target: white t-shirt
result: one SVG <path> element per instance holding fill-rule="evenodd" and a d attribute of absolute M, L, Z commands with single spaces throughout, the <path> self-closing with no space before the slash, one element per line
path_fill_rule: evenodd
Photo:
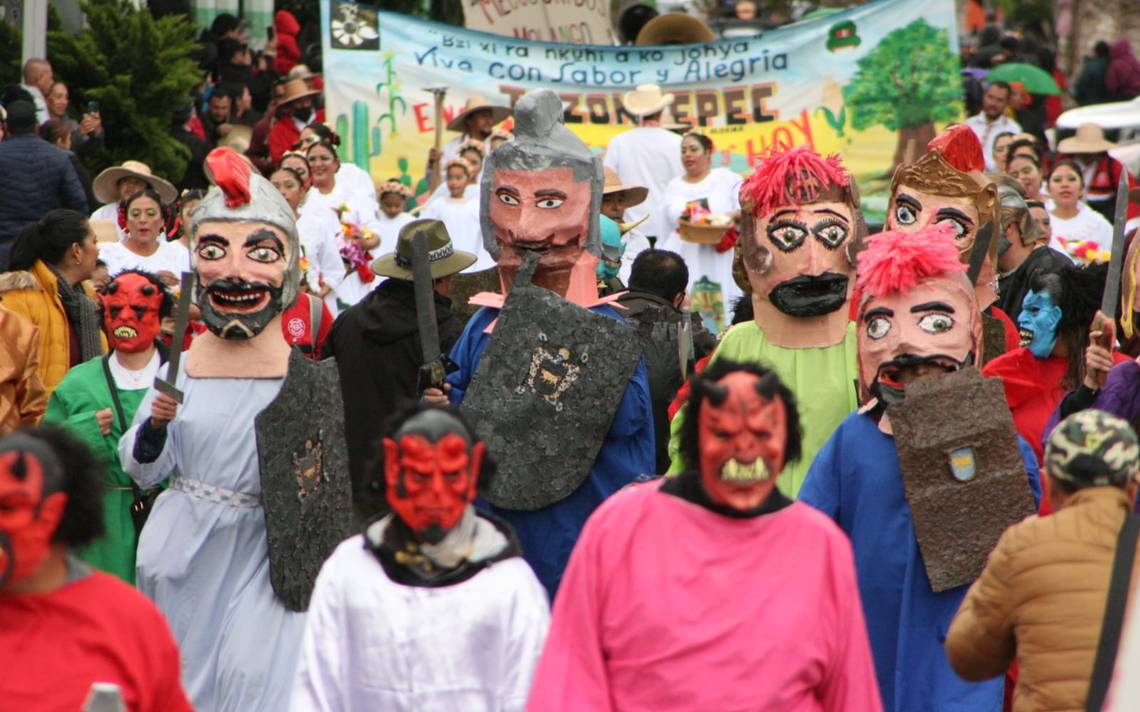
<path fill-rule="evenodd" d="M 407 212 L 403 212 L 392 218 L 381 212 L 379 218 L 380 227 L 378 233 L 380 235 L 381 243 L 378 250 L 381 254 L 394 251 L 397 243 L 400 230 L 407 224 L 417 219 Z"/>
<path fill-rule="evenodd" d="M 1050 246 L 1065 255 L 1069 255 L 1060 240 L 1071 242 L 1093 241 L 1103 250 L 1112 250 L 1113 226 L 1098 212 L 1090 208 L 1084 202 L 1078 202 L 1078 215 L 1069 219 L 1060 218 L 1054 213 L 1050 211 L 1050 223 L 1052 234 Z"/>
<path fill-rule="evenodd" d="M 352 163 L 346 163 L 342 162 L 336 176 L 336 181 L 338 185 L 342 183 L 348 192 L 359 195 L 363 199 L 376 203 L 377 197 L 374 183 L 370 175 L 363 169 Z"/>
<path fill-rule="evenodd" d="M 479 206 L 478 201 L 466 196 L 459 199 L 448 197 L 430 201 L 421 213 L 421 217 L 440 220 L 444 223 L 455 249 L 476 255 L 477 261 L 463 272 L 474 272 L 492 267 L 496 264 L 483 245 Z"/>
<path fill-rule="evenodd" d="M 626 210 L 626 219 L 632 221 L 649 214 L 651 218 L 640 226 L 643 235 L 658 237 L 658 243 L 669 233 L 669 226 L 659 222 L 658 206 L 666 188 L 673 179 L 680 177 L 684 173 L 680 158 L 682 137 L 668 130 L 658 127 L 634 127 L 609 140 L 604 157 L 604 165 L 614 171 L 625 185 L 646 187 L 649 191 L 645 201 Z"/>
<path fill-rule="evenodd" d="M 312 211 L 299 217 L 296 224 L 300 241 L 310 265 L 310 269 L 323 278 L 325 284 L 334 288 L 344 279 L 346 270 L 340 254 L 337 239 L 341 226 L 336 220 L 334 214 L 321 211 Z M 328 300 L 334 315 L 336 314 L 335 300 Z"/>
<path fill-rule="evenodd" d="M 310 188 L 303 202 L 299 208 L 299 212 L 302 216 L 312 212 L 323 212 L 336 218 L 336 209 L 343 205 L 348 207 L 347 213 L 342 217 L 342 221 L 351 223 L 378 233 L 380 225 L 379 219 L 380 213 L 378 204 L 374 199 L 370 200 L 353 191 L 343 182 L 338 180 L 329 194 L 322 194 L 315 186 Z"/>
<path fill-rule="evenodd" d="M 181 272 L 191 270 L 189 251 L 179 242 L 168 242 L 162 234 L 158 243 L 158 249 L 149 256 L 141 256 L 129 250 L 124 242 L 114 243 L 99 243 L 99 258 L 106 263 L 109 276 L 113 277 L 123 271 L 133 269 L 141 270 L 156 274 L 163 271 L 171 272 L 175 277 L 180 277 Z"/>
<path fill-rule="evenodd" d="M 476 178 L 475 182 L 465 187 L 464 196 L 470 198 L 474 198 L 477 202 L 480 198 L 480 188 L 482 172 Z M 429 198 L 428 202 L 449 197 L 450 193 L 445 181 L 441 181 L 440 185 L 436 189 Z"/>
<path fill-rule="evenodd" d="M 714 333 L 727 327 L 730 320 L 732 303 L 743 294 L 732 277 L 733 249 L 719 254 L 714 245 L 698 244 L 682 240 L 678 231 L 680 216 L 687 204 L 702 198 L 706 199 L 711 213 L 720 215 L 740 211 L 739 194 L 742 177 L 724 168 L 714 168 L 700 183 L 691 183 L 680 177 L 673 179 L 666 188 L 660 208 L 659 218 L 669 231 L 664 239 L 657 243 L 660 248 L 678 253 L 685 261 L 689 271 L 689 289 L 691 294 L 694 284 L 704 278 L 713 283 L 707 308 L 700 308 L 700 301 L 694 293 L 694 311 L 700 312 L 707 328 Z"/>

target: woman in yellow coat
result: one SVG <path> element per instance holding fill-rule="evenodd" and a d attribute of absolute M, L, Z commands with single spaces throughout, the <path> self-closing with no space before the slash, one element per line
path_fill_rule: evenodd
<path fill-rule="evenodd" d="M 0 275 L 0 297 L 4 307 L 26 318 L 38 328 L 41 346 L 40 373 L 45 389 L 50 393 L 62 379 L 70 367 L 102 354 L 107 349 L 100 329 L 98 310 L 90 285 L 83 284 L 93 274 L 98 253 L 95 236 L 85 216 L 75 211 L 59 209 L 48 212 L 40 220 L 25 227 L 13 243 L 8 272 Z"/>

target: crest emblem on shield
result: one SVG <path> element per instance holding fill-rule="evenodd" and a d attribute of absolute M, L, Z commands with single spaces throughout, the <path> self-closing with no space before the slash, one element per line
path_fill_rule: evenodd
<path fill-rule="evenodd" d="M 971 480 L 976 475 L 976 459 L 972 448 L 965 447 L 951 451 L 949 457 L 951 471 L 956 480 L 963 482 Z"/>

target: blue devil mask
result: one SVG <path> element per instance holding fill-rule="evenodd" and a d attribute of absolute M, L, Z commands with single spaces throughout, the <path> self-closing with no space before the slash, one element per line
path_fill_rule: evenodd
<path fill-rule="evenodd" d="M 1045 359 L 1051 354 L 1057 339 L 1057 329 L 1062 317 L 1062 310 L 1053 303 L 1051 295 L 1046 291 L 1029 291 L 1024 298 L 1018 320 L 1021 341 L 1020 346 L 1028 348 L 1036 359 Z"/>
<path fill-rule="evenodd" d="M 597 278 L 601 280 L 608 280 L 616 277 L 620 269 L 622 256 L 625 249 L 620 226 L 613 220 L 603 215 L 599 217 L 599 223 L 601 236 L 602 252 L 596 270 Z"/>

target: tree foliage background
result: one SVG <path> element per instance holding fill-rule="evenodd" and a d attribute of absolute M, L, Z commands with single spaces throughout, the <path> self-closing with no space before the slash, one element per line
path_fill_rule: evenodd
<path fill-rule="evenodd" d="M 184 15 L 169 15 L 156 20 L 145 6 L 139 10 L 131 0 L 84 0 L 80 3 L 87 19 L 87 27 L 76 35 L 60 31 L 48 32 L 48 55 L 56 78 L 68 84 L 71 108 L 76 114 L 90 101 L 98 101 L 106 138 L 104 150 L 90 157 L 87 167 L 93 175 L 104 168 L 131 159 L 146 162 L 155 173 L 176 181 L 182 176 L 190 152 L 170 133 L 174 111 L 188 104 L 191 89 L 203 80 L 194 57 L 196 29 Z"/>
<path fill-rule="evenodd" d="M 962 91 L 959 60 L 950 49 L 948 31 L 931 26 L 922 18 L 886 35 L 872 51 L 857 62 L 858 69 L 852 80 L 844 89 L 845 104 L 854 129 L 862 131 L 876 124 L 900 133 L 895 162 L 901 160 L 907 141 L 914 139 L 920 152 L 924 152 L 926 140 L 933 136 L 934 123 L 955 120 L 962 112 Z"/>

